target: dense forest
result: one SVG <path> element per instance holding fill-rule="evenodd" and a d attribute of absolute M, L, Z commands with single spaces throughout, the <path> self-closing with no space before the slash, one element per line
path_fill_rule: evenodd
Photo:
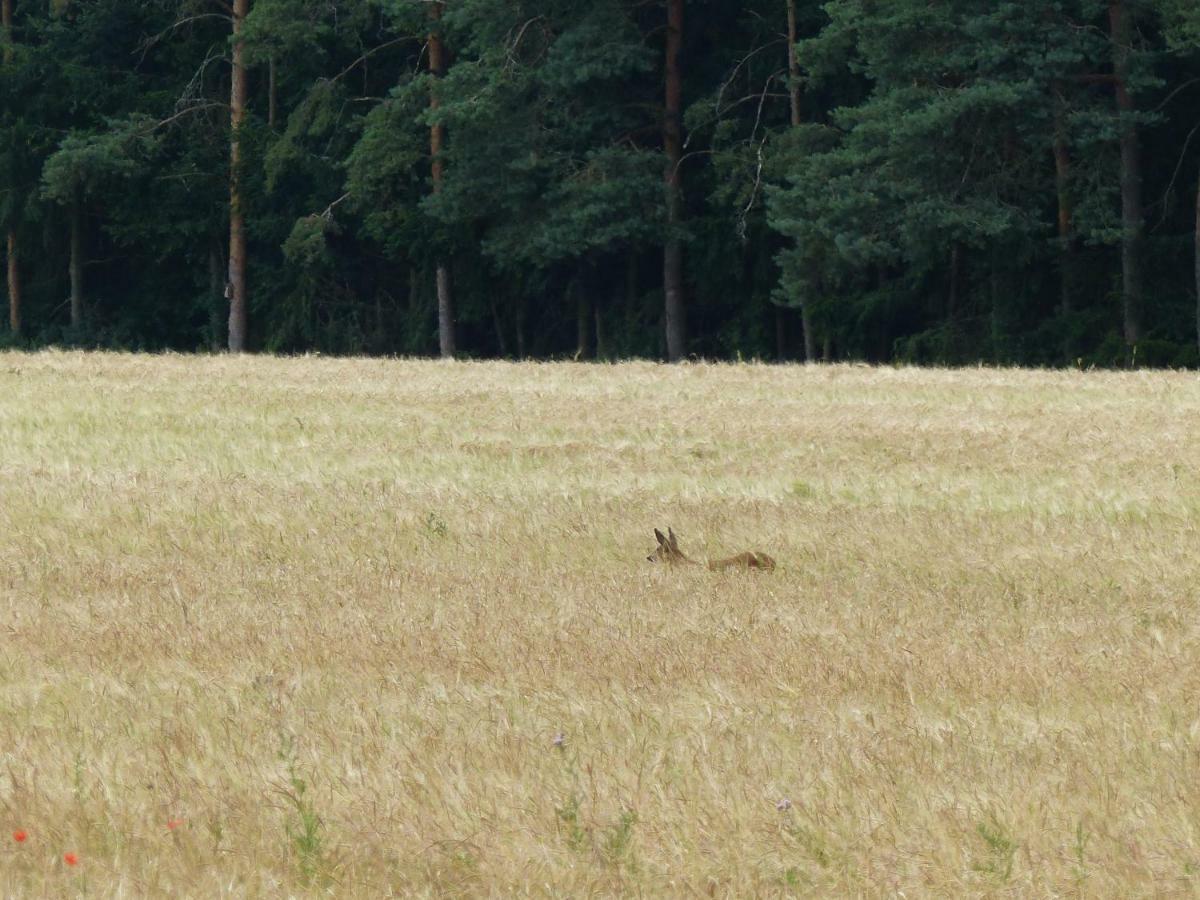
<path fill-rule="evenodd" d="M 1057 365 L 1197 365 L 1200 361 L 1200 2 L 1181 0 L 1 0 L 0 227 L 5 232 L 6 310 L 0 345 L 547 358 L 689 357 Z"/>

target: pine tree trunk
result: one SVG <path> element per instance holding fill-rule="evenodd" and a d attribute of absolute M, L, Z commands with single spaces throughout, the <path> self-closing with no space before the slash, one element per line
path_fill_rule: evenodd
<path fill-rule="evenodd" d="M 12 336 L 19 336 L 21 332 L 21 292 L 18 259 L 18 243 L 15 229 L 10 226 L 7 233 L 7 285 L 9 308 L 9 325 Z M 13 17 L 13 0 L 0 0 L 0 39 L 4 43 L 3 60 L 5 65 L 11 64 L 13 59 L 12 39 Z"/>
<path fill-rule="evenodd" d="M 209 252 L 209 345 L 212 352 L 219 352 L 223 342 L 221 333 L 224 278 L 222 276 L 222 262 L 219 243 L 215 238 L 210 245 Z"/>
<path fill-rule="evenodd" d="M 437 266 L 437 284 L 440 356 L 451 359 L 456 353 L 455 317 L 452 288 L 446 261 L 440 261 Z M 434 2 L 429 9 L 433 24 L 428 37 L 429 65 L 431 74 L 437 79 L 444 75 L 446 65 L 445 50 L 438 24 L 441 20 L 444 6 L 443 2 Z M 431 126 L 430 137 L 430 148 L 433 188 L 435 194 L 440 193 L 444 175 L 444 163 L 441 156 L 445 142 L 445 126 L 438 121 Z M 429 107 L 433 112 L 439 108 L 440 103 L 435 86 L 430 93 Z"/>
<path fill-rule="evenodd" d="M 801 102 L 800 69 L 796 53 L 797 31 L 796 5 L 794 0 L 786 0 L 787 22 L 787 38 L 788 44 L 787 51 L 789 78 L 789 92 L 791 123 L 793 127 L 799 126 L 802 120 L 801 115 Z"/>
<path fill-rule="evenodd" d="M 423 322 L 426 307 L 422 289 L 425 283 L 424 278 L 424 270 L 414 266 L 408 266 L 408 285 L 406 295 L 406 309 L 407 321 L 412 322 L 418 321 L 418 315 Z M 421 332 L 425 331 L 422 325 Z"/>
<path fill-rule="evenodd" d="M 251 0 L 233 0 L 233 49 L 231 95 L 230 194 L 230 235 L 228 291 L 230 302 L 228 344 L 230 352 L 243 353 L 246 348 L 247 318 L 246 268 L 246 241 L 243 202 L 240 185 L 241 152 L 240 133 L 245 114 L 248 93 L 243 41 L 240 37 Z"/>
<path fill-rule="evenodd" d="M 438 304 L 439 348 L 441 358 L 452 358 L 456 355 L 455 332 L 452 286 L 449 268 L 443 263 L 439 263 L 436 270 L 436 284 Z"/>
<path fill-rule="evenodd" d="M 22 331 L 21 286 L 19 271 L 18 245 L 15 231 L 9 230 L 7 237 L 7 284 L 9 304 L 9 324 L 11 334 L 15 337 L 19 337 Z"/>
<path fill-rule="evenodd" d="M 273 56 L 268 59 L 268 119 L 267 124 L 270 129 L 275 129 L 277 118 L 277 65 L 275 57 Z"/>
<path fill-rule="evenodd" d="M 1056 108 L 1055 119 L 1055 134 L 1053 150 L 1058 211 L 1057 222 L 1060 268 L 1060 312 L 1064 315 L 1069 315 L 1073 308 L 1074 267 L 1076 247 L 1073 206 L 1069 185 L 1070 173 L 1070 156 L 1067 141 L 1064 111 L 1060 100 Z"/>
<path fill-rule="evenodd" d="M 3 33 L 0 37 L 4 43 L 3 57 L 4 64 L 9 64 L 13 61 L 12 40 L 13 14 L 13 0 L 0 0 L 0 29 Z"/>
<path fill-rule="evenodd" d="M 509 346 L 507 337 L 505 334 L 503 320 L 500 313 L 499 306 L 496 301 L 495 294 L 492 294 L 490 300 L 490 307 L 492 315 L 494 329 L 496 336 L 497 344 L 500 357 L 505 359 L 509 358 Z"/>
<path fill-rule="evenodd" d="M 1005 324 L 1001 309 L 1002 304 L 1000 282 L 994 252 L 989 263 L 988 287 L 990 311 L 991 351 L 992 363 L 997 366 L 1002 365 L 1003 361 L 1005 341 Z"/>
<path fill-rule="evenodd" d="M 677 230 L 683 218 L 681 163 L 682 157 L 682 75 L 679 63 L 683 37 L 684 0 L 667 0 L 668 21 L 665 70 L 664 144 L 666 156 L 667 225 L 668 233 L 664 248 L 664 282 L 667 356 L 670 363 L 679 361 L 686 356 L 686 327 L 683 282 L 683 249 Z"/>
<path fill-rule="evenodd" d="M 516 332 L 517 354 L 518 360 L 524 361 L 527 357 L 527 343 L 526 330 L 527 308 L 527 300 L 523 294 L 517 299 L 516 306 Z"/>
<path fill-rule="evenodd" d="M 1144 216 L 1139 138 L 1132 116 L 1136 111 L 1136 106 L 1128 87 L 1132 46 L 1132 28 L 1124 0 L 1110 0 L 1109 7 L 1110 30 L 1113 47 L 1116 103 L 1120 119 L 1120 181 L 1122 204 L 1123 329 L 1126 344 L 1132 348 L 1141 339 L 1143 291 L 1141 265 L 1141 250 L 1144 233 Z"/>
<path fill-rule="evenodd" d="M 606 359 L 606 349 L 602 321 L 601 303 L 596 303 L 594 306 L 594 325 L 595 347 L 594 359 L 601 360 Z"/>
<path fill-rule="evenodd" d="M 588 359 L 590 354 L 591 340 L 592 313 L 589 295 L 582 285 L 576 285 L 575 290 L 576 295 L 577 343 L 575 358 L 579 360 Z"/>
<path fill-rule="evenodd" d="M 384 322 L 384 311 L 383 306 L 382 291 L 376 286 L 374 292 L 374 311 L 375 315 L 374 340 L 376 350 L 382 350 L 386 345 L 386 337 Z"/>
<path fill-rule="evenodd" d="M 955 241 L 951 249 L 949 280 L 946 312 L 948 329 L 944 352 L 948 358 L 945 362 L 956 361 L 959 348 L 959 329 L 960 287 L 962 264 L 962 252 L 961 245 Z"/>
<path fill-rule="evenodd" d="M 82 203 L 77 197 L 72 203 L 70 209 L 70 259 L 69 263 L 70 285 L 70 318 L 71 326 L 76 329 L 80 328 L 83 322 L 84 302 L 83 225 Z"/>
<path fill-rule="evenodd" d="M 796 8 L 795 0 L 787 0 L 789 93 L 792 127 L 797 127 L 802 123 L 801 106 L 800 69 L 796 53 L 797 33 Z M 813 362 L 817 361 L 816 340 L 807 300 L 802 300 L 800 306 L 804 339 L 805 362 Z"/>
<path fill-rule="evenodd" d="M 1068 148 L 1060 132 L 1056 137 L 1054 145 L 1058 207 L 1058 228 L 1060 283 L 1059 306 L 1061 315 L 1065 318 L 1072 313 L 1075 303 L 1074 297 L 1077 283 L 1077 261 L 1078 241 L 1074 232 L 1074 222 L 1073 205 L 1069 189 L 1070 161 Z M 1063 357 L 1069 361 L 1075 357 L 1077 351 L 1076 342 L 1071 333 L 1069 323 L 1065 323 L 1062 347 Z"/>
<path fill-rule="evenodd" d="M 625 282 L 624 288 L 623 305 L 626 311 L 625 318 L 627 322 L 635 322 L 642 311 L 642 307 L 639 288 L 639 263 L 637 251 L 632 249 L 628 253 L 626 261 Z"/>

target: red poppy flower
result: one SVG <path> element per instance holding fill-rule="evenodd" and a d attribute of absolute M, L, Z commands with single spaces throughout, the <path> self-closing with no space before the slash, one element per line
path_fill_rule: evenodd
<path fill-rule="evenodd" d="M 63 858 L 66 865 L 71 866 L 77 865 L 79 861 L 77 854 L 70 852 L 65 853 Z"/>
<path fill-rule="evenodd" d="M 23 843 L 27 840 L 28 836 L 26 831 L 20 829 L 13 831 L 12 836 L 17 843 Z"/>
<path fill-rule="evenodd" d="M 183 824 L 184 824 L 184 820 L 180 819 L 169 819 L 166 823 L 168 830 L 174 830 Z"/>

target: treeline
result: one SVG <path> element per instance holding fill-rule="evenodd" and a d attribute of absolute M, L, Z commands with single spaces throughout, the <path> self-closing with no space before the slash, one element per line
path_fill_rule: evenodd
<path fill-rule="evenodd" d="M 528 357 L 724 357 L 1057 365 L 1195 365 L 1200 363 L 1200 2 L 1189 0 L 0 0 L 0 227 L 5 237 L 7 317 L 0 329 L 3 344 Z"/>

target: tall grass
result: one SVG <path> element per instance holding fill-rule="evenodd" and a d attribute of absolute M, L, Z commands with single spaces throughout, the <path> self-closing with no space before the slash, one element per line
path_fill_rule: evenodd
<path fill-rule="evenodd" d="M 1200 384 L 1193 375 L 722 366 L 456 364 L 358 360 L 147 357 L 47 353 L 0 355 L 0 886 L 3 896 L 555 895 L 1162 895 L 1200 890 Z M 697 557 L 760 548 L 780 561 L 775 574 L 674 570 L 646 563 L 655 528 L 671 524 Z"/>

